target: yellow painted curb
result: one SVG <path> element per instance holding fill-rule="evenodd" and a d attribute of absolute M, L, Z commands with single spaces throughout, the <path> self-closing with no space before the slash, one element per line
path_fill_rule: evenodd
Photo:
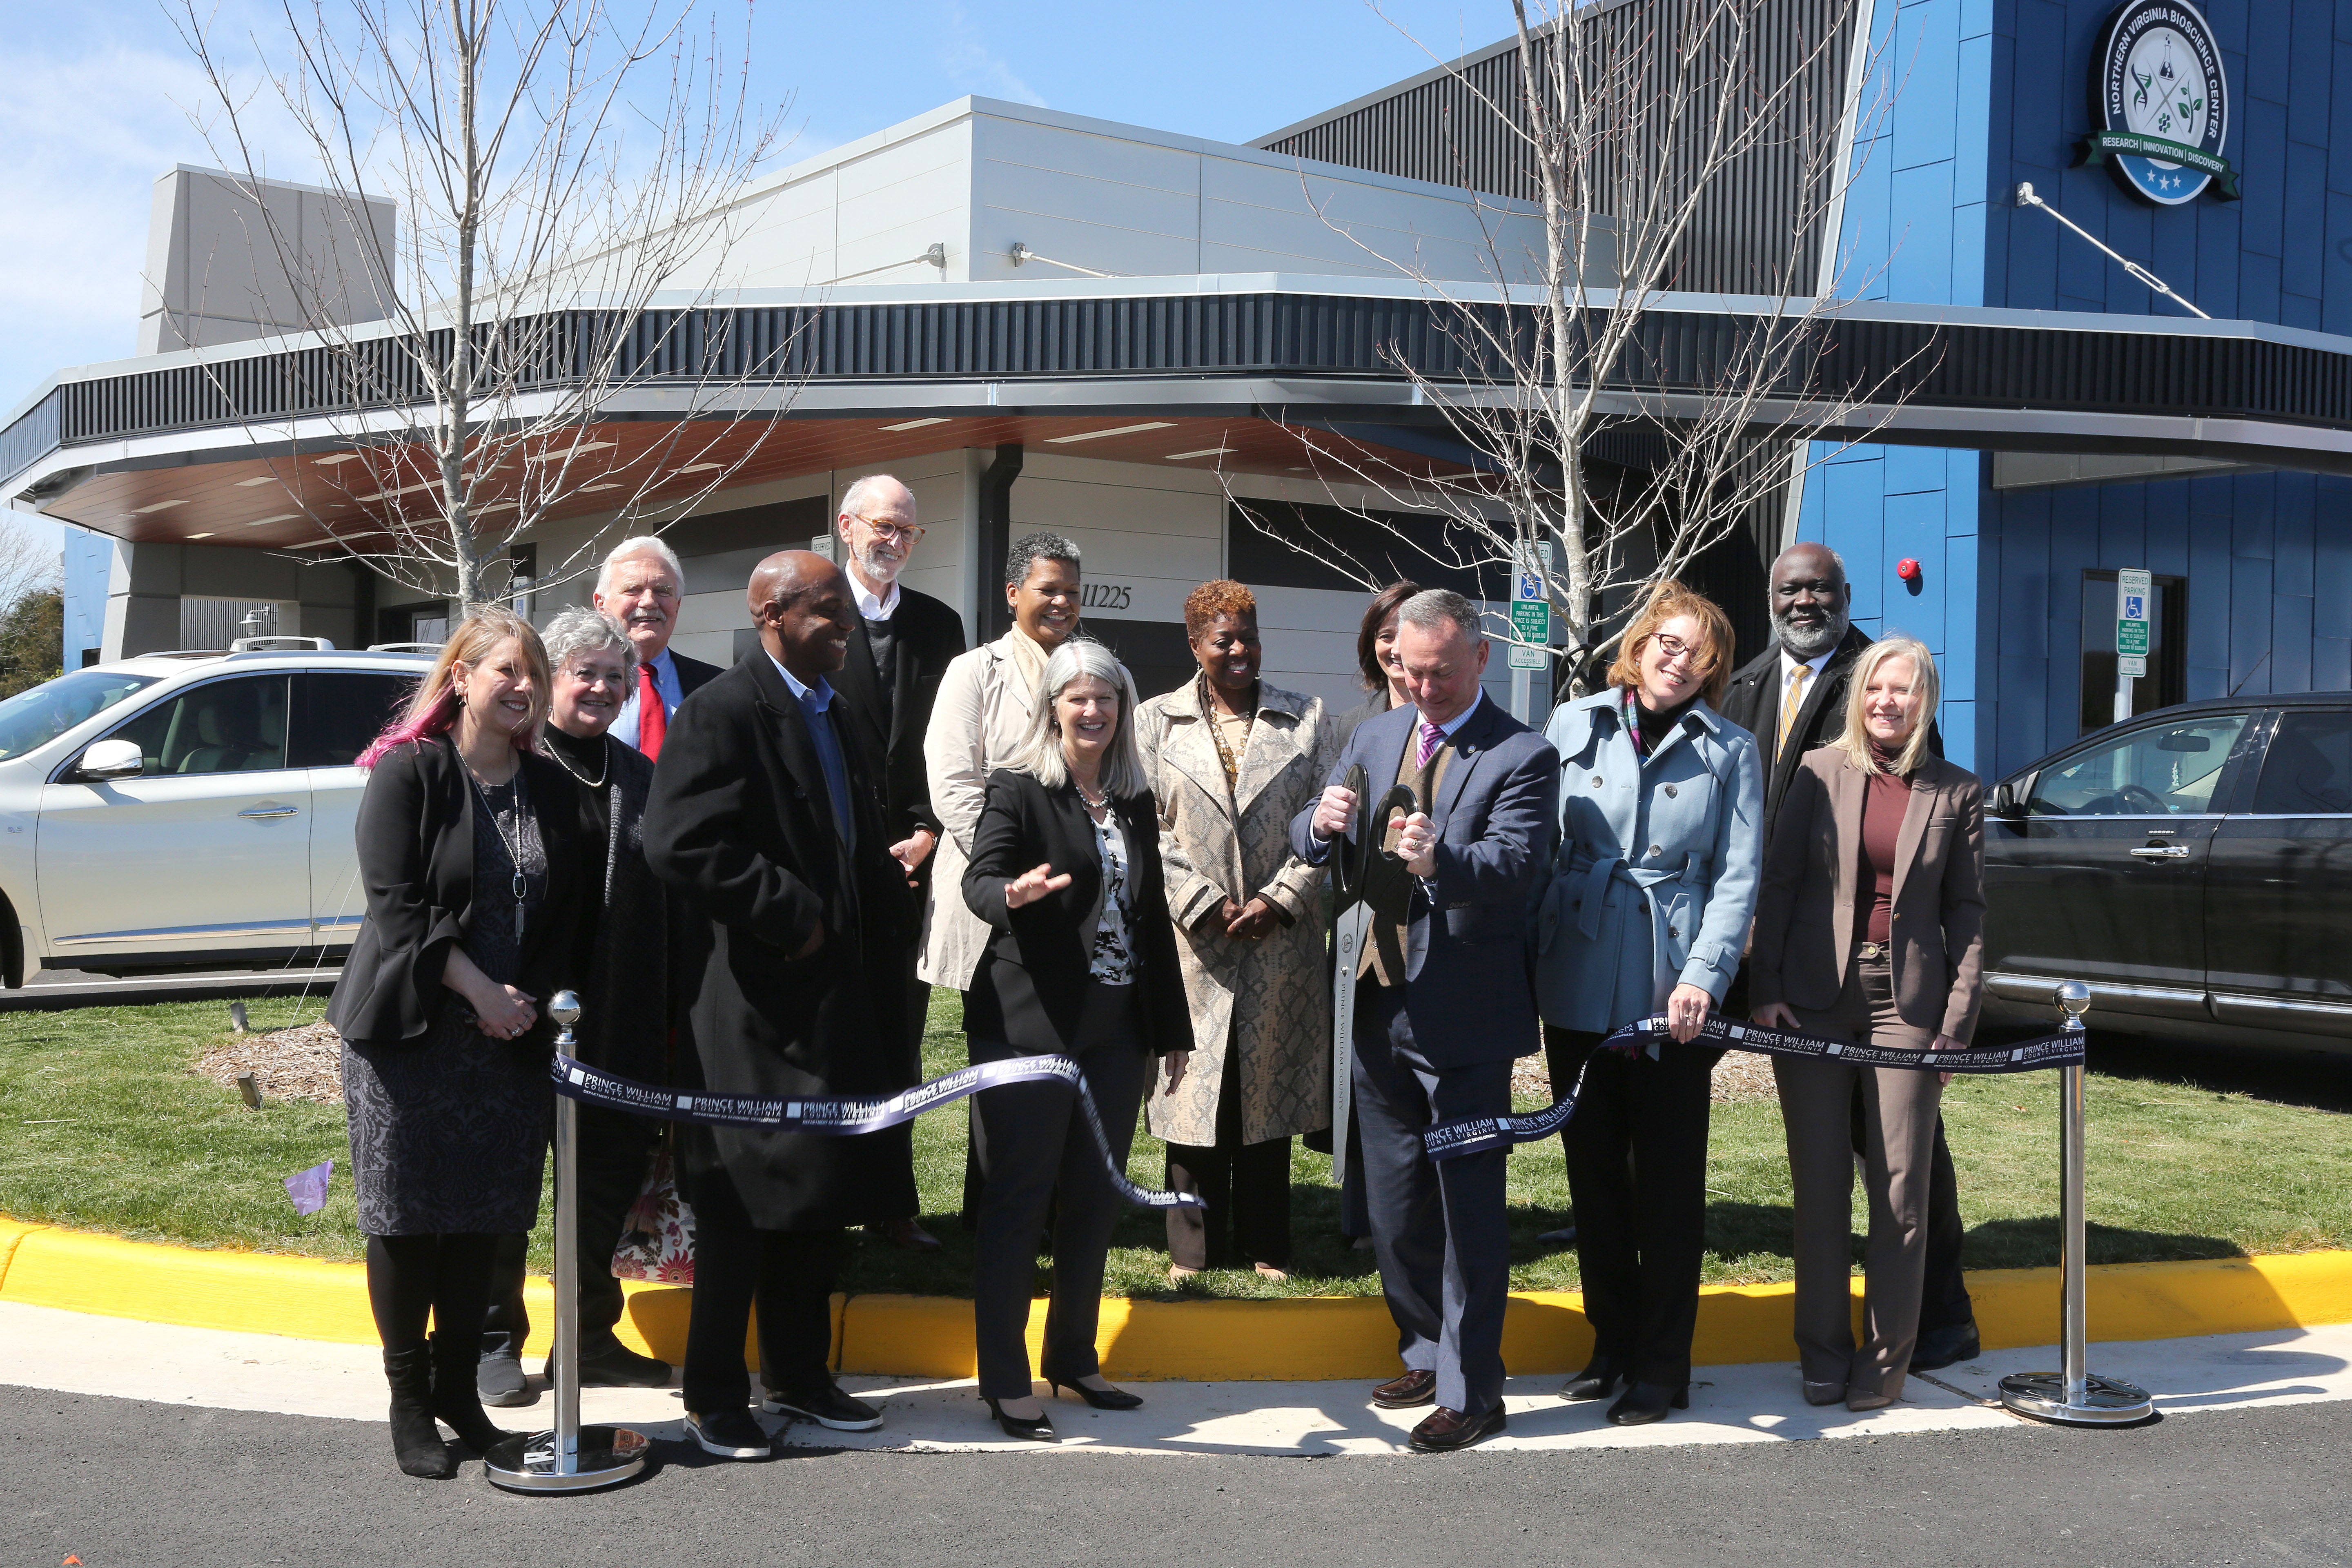
<path fill-rule="evenodd" d="M 179 1247 L 0 1219 L 0 1300 L 174 1324 L 362 1344 L 377 1342 L 361 1266 L 281 1256 Z M 1396 1371 L 1396 1331 L 1380 1298 L 1319 1298 L 1265 1300 L 1171 1300 L 1106 1298 L 1097 1339 L 1108 1375 L 1133 1379 L 1315 1381 L 1386 1376 Z M 2352 1322 L 2352 1252 L 2336 1251 L 2220 1260 L 2100 1266 L 2090 1269 L 2089 1328 L 2093 1340 L 2132 1341 Z M 971 1376 L 976 1369 L 971 1302 L 961 1299 L 879 1294 L 834 1298 L 835 1361 L 839 1371 L 947 1378 Z M 1711 1286 L 1702 1290 L 1693 1362 L 1704 1365 L 1792 1360 L 1793 1285 Z M 1581 1366 L 1592 1344 L 1577 1292 L 1514 1292 L 1506 1313 L 1504 1356 L 1513 1373 L 1553 1373 Z M 1986 1349 L 2051 1343 L 2057 1336 L 2057 1269 L 1977 1271 L 1967 1276 Z M 691 1290 L 625 1281 L 624 1343 L 675 1363 L 683 1358 Z M 552 1321 L 548 1281 L 530 1279 L 526 1298 L 534 1326 L 526 1355 L 544 1354 Z M 1045 1302 L 1034 1303 L 1028 1334 L 1033 1359 L 1042 1344 Z M 745 1349 L 756 1367 L 756 1326 Z M 1862 1279 L 1853 1280 L 1858 1327 Z"/>

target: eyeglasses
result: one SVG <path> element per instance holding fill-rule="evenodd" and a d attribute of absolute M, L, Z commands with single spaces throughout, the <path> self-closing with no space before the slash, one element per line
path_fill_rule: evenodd
<path fill-rule="evenodd" d="M 863 524 L 884 542 L 912 543 L 920 540 L 928 531 L 919 524 L 878 521 L 860 514 L 845 514 Z"/>
<path fill-rule="evenodd" d="M 1700 650 L 1678 638 L 1664 632 L 1654 635 L 1652 640 L 1658 652 L 1661 664 L 1689 657 L 1696 658 Z"/>

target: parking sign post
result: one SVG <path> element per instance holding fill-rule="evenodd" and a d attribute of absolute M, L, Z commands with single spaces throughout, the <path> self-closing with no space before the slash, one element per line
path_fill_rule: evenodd
<path fill-rule="evenodd" d="M 2117 723 L 2132 717 L 2134 680 L 2146 675 L 2149 639 L 2148 605 L 2152 583 L 2151 574 L 2147 569 L 2122 569 L 2117 574 L 2116 683 L 2113 718 Z"/>
<path fill-rule="evenodd" d="M 1533 672 L 1549 668 L 1551 626 L 1548 579 L 1552 549 L 1549 541 L 1522 545 L 1513 575 L 1513 593 L 1510 608 L 1515 640 L 1507 651 L 1511 677 L 1511 710 L 1515 719 L 1538 726 L 1549 714 L 1531 717 Z"/>
<path fill-rule="evenodd" d="M 2016 1373 L 2000 1379 L 2002 1405 L 2021 1415 L 2056 1424 L 2092 1426 L 2123 1425 L 2145 1419 L 2153 1414 L 2152 1400 L 2144 1389 L 2087 1372 L 2087 1307 L 2084 1131 L 2084 1065 L 2077 1063 L 2061 1068 L 2061 1338 L 2062 1369 L 2059 1373 Z M 2055 989 L 2056 1005 L 2067 1015 L 2064 1028 L 2078 1038 L 2085 1029 L 2082 1018 L 2092 1000 L 2089 987 L 2080 982 L 2064 982 Z"/>

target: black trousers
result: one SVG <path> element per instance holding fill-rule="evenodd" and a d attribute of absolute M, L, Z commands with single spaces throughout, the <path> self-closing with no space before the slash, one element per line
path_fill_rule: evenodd
<path fill-rule="evenodd" d="M 1220 1090 L 1213 1147 L 1167 1144 L 1166 1176 L 1169 1190 L 1201 1195 L 1207 1209 L 1171 1208 L 1165 1217 L 1171 1262 L 1191 1268 L 1246 1267 L 1258 1263 L 1286 1267 L 1291 1248 L 1290 1137 L 1244 1144 L 1239 1054 L 1229 1036 Z"/>
<path fill-rule="evenodd" d="M 1563 1132 L 1586 1316 L 1595 1334 L 1595 1352 L 1628 1368 L 1635 1381 L 1678 1388 L 1688 1383 L 1704 1246 L 1705 1184 L 1712 1069 L 1720 1051 L 1662 1041 L 1658 1058 L 1598 1048 L 1602 1034 L 1545 1027 L 1547 1061 L 1557 1097 L 1584 1075 L 1577 1112 Z"/>
<path fill-rule="evenodd" d="M 649 1152 L 658 1134 L 657 1124 L 617 1111 L 583 1106 L 578 1109 L 579 1237 L 580 1283 L 578 1297 L 583 1355 L 593 1354 L 618 1343 L 614 1331 L 624 1311 L 624 1289 L 609 1269 L 612 1254 L 645 1179 Z M 528 1237 L 509 1234 L 497 1238 L 482 1347 L 483 1356 L 520 1355 L 530 1327 L 524 1297 Z"/>
<path fill-rule="evenodd" d="M 1956 1172 L 1946 1139 L 1944 1122 L 1939 1114 L 1936 1125 L 1930 1166 L 1925 1277 L 1917 1331 L 1921 1334 L 1973 1324 L 1973 1303 L 1966 1289 L 1962 1263 L 1965 1226 L 1958 1209 Z M 1856 1152 L 1863 1152 L 1865 1135 L 1863 1111 L 1858 1093 L 1853 1106 L 1852 1136 Z"/>
<path fill-rule="evenodd" d="M 1124 1202 L 1101 1170 L 1101 1159 L 1074 1094 L 1058 1081 L 1004 1085 L 983 1090 L 972 1100 L 972 1142 L 981 1172 L 974 1285 L 975 1329 L 980 1393 L 998 1400 L 1027 1398 L 1033 1390 L 1026 1334 L 1034 1282 L 1037 1241 L 1051 1209 L 1054 1265 L 1043 1355 L 1042 1374 L 1066 1384 L 1100 1372 L 1096 1340 L 1106 1254 Z M 1134 987 L 1089 983 L 1073 1056 L 1097 1106 L 1115 1156 L 1123 1169 L 1152 1060 L 1143 1047 Z M 969 1048 L 974 1064 L 1023 1055 L 1008 1044 L 972 1038 Z"/>
<path fill-rule="evenodd" d="M 751 1392 L 743 1352 L 753 1306 L 757 1306 L 761 1382 L 769 1388 L 790 1394 L 808 1394 L 831 1381 L 831 1298 L 849 1242 L 840 1228 L 791 1233 L 754 1228 L 730 1183 L 723 1177 L 692 1183 L 688 1195 L 696 1215 L 696 1272 L 682 1383 L 683 1403 L 688 1411 L 707 1415 L 746 1407 Z"/>
<path fill-rule="evenodd" d="M 1425 1152 L 1421 1134 L 1434 1122 L 1508 1112 L 1510 1062 L 1504 1060 L 1438 1068 L 1420 1050 L 1403 1006 L 1403 991 L 1360 981 L 1355 1018 L 1352 1087 L 1361 1138 L 1368 1215 L 1386 1302 L 1399 1331 L 1400 1357 L 1406 1368 L 1436 1373 L 1435 1403 L 1469 1415 L 1481 1415 L 1500 1403 L 1505 1375 L 1501 1341 L 1508 1294 L 1510 1257 L 1506 1202 L 1506 1150 L 1497 1149 L 1433 1163 Z"/>

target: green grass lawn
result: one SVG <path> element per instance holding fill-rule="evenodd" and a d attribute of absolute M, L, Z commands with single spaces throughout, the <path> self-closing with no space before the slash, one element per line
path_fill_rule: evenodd
<path fill-rule="evenodd" d="M 349 1259 L 360 1256 L 341 1108 L 284 1100 L 249 1111 L 234 1092 L 189 1073 L 186 1064 L 225 1037 L 226 1005 L 208 1004 L 0 1015 L 0 1214 L 150 1239 Z M 2352 1247 L 2352 1115 L 2247 1094 L 2095 1070 L 2089 1083 L 2091 1258 L 2095 1263 L 2205 1258 Z M 1970 1268 L 2025 1267 L 2056 1262 L 2056 1073 L 1955 1080 L 1944 1100 L 1958 1169 Z M 1713 1120 L 1706 1278 L 1720 1282 L 1766 1282 L 1790 1277 L 1790 1197 L 1779 1109 L 1768 1103 L 1717 1108 Z M 958 1222 L 967 1118 L 962 1104 L 921 1118 L 914 1140 L 926 1224 L 948 1245 L 944 1256 L 922 1258 L 867 1241 L 856 1252 L 847 1289 L 961 1294 L 970 1278 L 971 1241 Z M 1240 1270 L 1203 1274 L 1188 1289 L 1221 1297 L 1376 1293 L 1370 1259 L 1341 1240 L 1328 1159 L 1294 1144 L 1295 1278 L 1278 1287 Z M 1510 1160 L 1515 1287 L 1570 1289 L 1578 1283 L 1574 1252 L 1548 1249 L 1535 1238 L 1565 1221 L 1569 1200 L 1558 1144 L 1521 1147 Z M 1139 1209 L 1121 1221 L 1106 1288 L 1116 1293 L 1168 1295 L 1160 1217 Z M 296 1215 L 280 1184 L 284 1177 L 332 1155 L 339 1162 L 328 1208 L 314 1216 Z M 932 1073 L 961 1064 L 963 1047 L 954 995 L 938 993 L 926 1041 Z M 1143 1184 L 1161 1184 L 1161 1146 L 1139 1131 L 1129 1173 Z M 315 1018 L 316 1000 L 299 1019 L 289 1001 L 251 1004 L 257 1028 Z M 547 1266 L 547 1227 L 542 1222 L 533 1252 Z"/>

